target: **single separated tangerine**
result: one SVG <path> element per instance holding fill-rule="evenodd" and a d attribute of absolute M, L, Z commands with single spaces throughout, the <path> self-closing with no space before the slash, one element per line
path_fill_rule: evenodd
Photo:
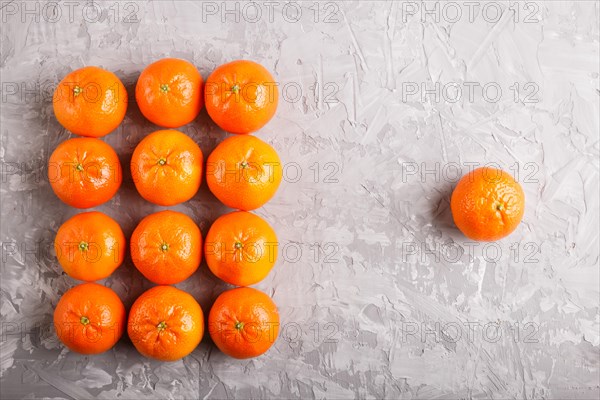
<path fill-rule="evenodd" d="M 456 225 L 464 235 L 471 239 L 481 241 L 493 241 L 501 239 L 507 236 L 517 228 L 524 214 L 525 204 L 524 193 L 519 183 L 515 181 L 511 175 L 499 169 L 488 167 L 482 167 L 474 170 L 463 177 L 458 183 L 452 194 L 451 201 L 451 209 L 454 221 Z"/>

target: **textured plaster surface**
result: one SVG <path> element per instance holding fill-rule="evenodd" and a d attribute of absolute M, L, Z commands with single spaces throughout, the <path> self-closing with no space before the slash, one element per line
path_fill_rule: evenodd
<path fill-rule="evenodd" d="M 593 1 L 520 3 L 497 2 L 493 5 L 456 3 L 463 17 L 455 21 L 456 8 L 422 15 L 423 7 L 434 8 L 436 3 L 376 2 L 301 2 L 299 10 L 282 2 L 257 2 L 261 15 L 237 2 L 96 2 L 102 14 L 77 1 L 48 8 L 41 2 L 2 2 L 1 57 L 2 96 L 0 158 L 2 162 L 1 365 L 1 398 L 389 398 L 593 399 L 599 397 L 599 4 Z M 94 64 L 116 72 L 131 94 L 143 66 L 168 55 L 193 61 L 205 78 L 221 63 L 241 58 L 256 60 L 272 71 L 284 95 L 275 118 L 256 135 L 274 145 L 285 165 L 286 178 L 274 199 L 256 212 L 274 225 L 280 240 L 279 261 L 269 277 L 255 286 L 272 296 L 279 307 L 282 325 L 280 337 L 267 355 L 251 360 L 235 361 L 219 352 L 208 337 L 184 360 L 164 364 L 141 357 L 126 337 L 104 355 L 82 356 L 66 350 L 57 340 L 51 323 L 54 305 L 76 282 L 62 273 L 51 246 L 59 225 L 76 212 L 53 195 L 44 167 L 57 144 L 71 137 L 54 118 L 51 100 L 52 87 L 71 70 Z M 516 175 L 526 194 L 525 220 L 510 237 L 488 246 L 469 242 L 454 226 L 448 204 L 452 188 L 473 162 L 479 165 L 492 162 Z M 124 183 L 115 198 L 98 208 L 117 219 L 128 236 L 142 217 L 160 209 L 138 197 L 126 167 Z M 158 128 L 145 120 L 132 100 L 123 124 L 105 140 L 116 149 L 125 167 L 137 142 Z M 227 210 L 203 186 L 195 199 L 174 208 L 192 216 L 205 235 L 212 221 Z M 150 285 L 128 261 L 103 283 L 114 289 L 128 306 Z M 216 296 L 227 288 L 203 266 L 179 287 L 192 293 L 207 313 Z M 227 135 L 213 124 L 204 110 L 196 121 L 180 129 L 195 139 L 206 155 Z M 438 84 L 438 95 L 420 96 Z"/>

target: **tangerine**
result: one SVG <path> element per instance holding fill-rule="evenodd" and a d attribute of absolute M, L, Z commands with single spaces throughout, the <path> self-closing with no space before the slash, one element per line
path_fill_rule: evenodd
<path fill-rule="evenodd" d="M 73 71 L 63 78 L 56 88 L 53 95 L 53 106 L 55 115 L 60 124 L 69 131 L 80 136 L 95 137 L 102 137 L 114 131 L 124 119 L 126 112 L 128 100 L 126 89 L 118 77 L 111 72 L 94 66 L 90 66 Z"/>
<path fill-rule="evenodd" d="M 192 198 L 197 192 L 201 184 L 203 165 L 203 155 L 198 145 L 188 136 L 176 130 L 161 130 L 152 133 L 143 139 L 134 150 L 131 161 L 131 173 L 137 190 L 143 198 L 155 204 L 166 206 L 170 206 L 184 202 Z"/>
<path fill-rule="evenodd" d="M 201 307 L 191 295 L 181 290 L 171 286 L 156 286 L 143 293 L 134 303 L 131 307 L 127 327 L 129 336 L 137 350 L 144 356 L 164 361 L 172 361 L 180 359 L 186 356 L 196 348 L 202 339 L 204 331 L 204 321 Z"/>
<path fill-rule="evenodd" d="M 248 286 L 259 282 L 267 276 L 276 262 L 278 245 L 276 235 L 272 227 L 260 217 L 251 213 L 243 211 L 237 211 L 219 217 L 212 225 L 207 235 L 205 245 L 205 253 L 208 266 L 212 273 L 227 283 L 239 286 Z"/>
<path fill-rule="evenodd" d="M 275 304 L 268 295 L 256 289 L 244 287 L 229 290 L 224 292 L 217 298 L 210 311 L 208 320 L 209 326 L 209 333 L 216 346 L 224 353 L 232 357 L 240 359 L 255 357 L 264 353 L 275 343 L 279 330 L 279 314 Z"/>
<path fill-rule="evenodd" d="M 257 131 L 267 123 L 275 114 L 278 102 L 277 84 L 268 70 L 258 63 L 246 60 L 238 60 L 220 66 L 210 75 L 206 82 L 205 101 L 208 114 L 215 123 L 225 131 L 237 134 L 245 134 Z"/>
<path fill-rule="evenodd" d="M 451 201 L 451 209 L 454 221 L 457 227 L 469 238 L 480 241 L 495 241 L 507 236 L 517 228 L 524 214 L 524 193 L 519 183 L 515 181 L 511 175 L 499 169 L 488 167 L 484 167 L 473 170 L 463 177 L 458 183 L 452 194 Z"/>
<path fill-rule="evenodd" d="M 107 351 L 116 344 L 124 332 L 126 313 L 124 305 L 116 293 L 111 289 L 96 283 L 85 283 L 69 289 L 60 299 L 54 311 L 54 326 L 60 341 L 73 351 L 84 354 L 97 354 Z"/>
<path fill-rule="evenodd" d="M 203 79 L 195 66 L 186 60 L 174 58 L 164 58 L 153 63 L 146 67 L 138 79 L 136 87 L 136 100 L 142 114 L 149 120 L 155 124 L 167 128 L 176 128 L 188 124 L 196 118 L 203 106 L 204 101 L 202 92 L 203 88 Z"/>
<path fill-rule="evenodd" d="M 78 214 L 72 217 L 61 225 L 57 232 L 54 245 L 58 260 L 66 273 L 72 278 L 88 282 L 107 278 L 122 264 L 125 254 L 125 236 L 118 223 L 105 214 L 95 211 Z"/>
<path fill-rule="evenodd" d="M 168 210 L 148 215 L 140 222 L 133 232 L 130 243 L 131 256 L 135 266 L 147 279 L 158 284 L 173 284 L 178 283 L 188 278 L 196 271 L 200 264 L 202 256 L 202 239 L 200 230 L 191 218 L 182 213 Z"/>
<path fill-rule="evenodd" d="M 207 162 L 207 181 L 209 189 L 221 202 L 229 207 L 246 211 L 252 210 L 262 206 L 273 197 L 279 186 L 282 178 L 282 165 L 276 151 L 267 143 L 251 135 L 241 135 L 230 137 L 221 142 L 209 156 Z"/>
<path fill-rule="evenodd" d="M 115 151 L 107 144 L 101 140 L 93 138 L 73 138 L 59 144 L 50 157 L 48 171 L 49 182 L 55 194 L 66 204 L 78 208 L 88 208 L 100 205 L 112 198 L 118 190 L 122 181 L 122 173 L 120 161 Z"/>

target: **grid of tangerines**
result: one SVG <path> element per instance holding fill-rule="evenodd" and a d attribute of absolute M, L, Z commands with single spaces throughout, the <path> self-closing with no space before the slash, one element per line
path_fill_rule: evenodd
<path fill-rule="evenodd" d="M 223 292 L 212 305 L 208 318 L 210 336 L 219 349 L 232 357 L 247 358 L 263 354 L 272 346 L 278 334 L 279 317 L 276 305 L 265 293 L 249 287 L 265 278 L 275 264 L 277 253 L 277 237 L 270 224 L 250 211 L 262 206 L 275 194 L 282 177 L 282 167 L 276 151 L 268 144 L 252 135 L 271 119 L 277 109 L 278 95 L 272 75 L 258 63 L 242 60 L 219 66 L 204 82 L 195 65 L 182 59 L 164 58 L 146 67 L 140 74 L 135 91 L 136 100 L 143 115 L 151 122 L 163 128 L 148 135 L 134 149 L 130 166 L 136 189 L 145 200 L 161 206 L 171 206 L 190 200 L 196 193 L 205 174 L 210 191 L 222 202 L 237 211 L 219 217 L 210 228 L 204 243 L 198 225 L 185 214 L 168 210 L 148 215 L 141 220 L 131 236 L 129 248 L 134 265 L 146 278 L 158 285 L 141 294 L 127 313 L 117 294 L 109 288 L 93 282 L 110 276 L 125 258 L 126 239 L 118 223 L 106 214 L 96 211 L 77 213 L 57 230 L 55 248 L 59 263 L 69 277 L 88 282 L 73 287 L 62 296 L 55 309 L 54 323 L 59 339 L 71 350 L 86 354 L 101 353 L 113 347 L 126 330 L 137 350 L 145 356 L 166 361 L 178 360 L 195 350 L 204 335 L 204 316 L 199 304 L 190 294 L 171 286 L 188 278 L 197 270 L 204 256 L 211 271 L 222 280 L 239 287 Z M 121 166 L 114 150 L 100 138 L 112 132 L 122 123 L 127 107 L 127 95 L 124 85 L 112 72 L 96 67 L 86 67 L 69 73 L 57 86 L 53 100 L 55 116 L 64 129 L 82 137 L 69 139 L 58 145 L 49 160 L 49 178 L 53 191 L 65 204 L 82 209 L 95 207 L 111 199 L 119 188 L 122 180 Z M 236 134 L 221 142 L 204 162 L 200 148 L 190 137 L 175 129 L 193 121 L 204 106 L 212 120 L 225 131 Z"/>

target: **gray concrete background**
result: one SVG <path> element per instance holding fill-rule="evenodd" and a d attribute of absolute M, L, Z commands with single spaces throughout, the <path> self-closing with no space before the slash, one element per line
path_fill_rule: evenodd
<path fill-rule="evenodd" d="M 243 2 L 126 1 L 51 3 L 2 1 L 1 58 L 2 103 L 0 156 L 2 163 L 1 398 L 358 398 L 419 399 L 491 398 L 495 399 L 598 398 L 599 394 L 599 2 L 457 2 L 449 4 L 401 2 L 256 2 L 261 14 Z M 71 70 L 94 64 L 116 72 L 132 94 L 137 77 L 145 65 L 168 55 L 193 61 L 205 78 L 218 65 L 241 57 L 258 61 L 273 72 L 284 94 L 276 117 L 256 135 L 274 145 L 285 164 L 286 177 L 276 197 L 257 212 L 275 226 L 281 245 L 280 259 L 269 277 L 255 286 L 273 296 L 281 312 L 282 328 L 278 341 L 265 356 L 240 362 L 222 355 L 206 337 L 192 355 L 177 363 L 160 363 L 140 357 L 126 337 L 106 354 L 88 357 L 69 352 L 57 341 L 51 323 L 53 309 L 61 294 L 77 282 L 62 274 L 51 247 L 58 226 L 76 212 L 53 196 L 43 168 L 56 145 L 70 137 L 52 116 L 52 87 Z M 450 190 L 471 164 L 496 163 L 516 176 L 526 192 L 526 215 L 512 236 L 491 245 L 469 243 L 453 225 L 449 207 Z M 128 173 L 115 199 L 98 208 L 117 219 L 128 236 L 142 217 L 159 209 L 138 196 Z M 106 138 L 127 166 L 135 144 L 157 128 L 144 119 L 132 101 L 122 126 Z M 115 290 L 128 306 L 149 286 L 129 260 L 103 283 Z M 204 186 L 194 200 L 175 208 L 193 217 L 205 235 L 213 219 L 227 211 Z M 216 296 L 226 288 L 203 265 L 193 277 L 178 286 L 192 293 L 207 313 Z M 224 136 L 203 111 L 197 121 L 181 129 L 199 143 L 206 157 Z"/>

